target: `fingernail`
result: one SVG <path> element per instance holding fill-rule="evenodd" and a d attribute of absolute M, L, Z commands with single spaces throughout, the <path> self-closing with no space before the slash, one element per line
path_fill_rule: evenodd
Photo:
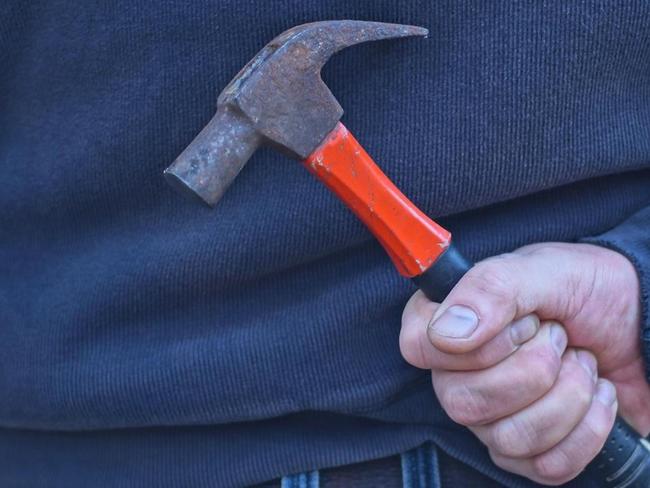
<path fill-rule="evenodd" d="M 470 336 L 478 326 L 478 317 L 474 311 L 467 307 L 459 305 L 455 305 L 450 307 L 430 325 L 430 330 L 440 336 L 452 338 L 466 338 Z"/>
<path fill-rule="evenodd" d="M 562 355 L 566 347 L 567 343 L 567 337 L 563 327 L 558 324 L 553 324 L 550 331 L 550 335 L 552 343 L 555 349 L 560 357 Z"/>
<path fill-rule="evenodd" d="M 582 366 L 594 380 L 597 378 L 597 363 L 595 357 L 590 353 L 586 351 L 582 350 L 576 351 L 576 355 L 578 359 Z"/>
<path fill-rule="evenodd" d="M 616 392 L 615 388 L 612 383 L 606 380 L 598 380 L 598 384 L 596 396 L 601 403 L 609 407 L 615 403 L 616 399 Z"/>
<path fill-rule="evenodd" d="M 526 316 L 512 323 L 510 327 L 510 332 L 511 338 L 514 344 L 519 345 L 525 343 L 535 335 L 539 326 L 539 320 L 534 316 Z"/>

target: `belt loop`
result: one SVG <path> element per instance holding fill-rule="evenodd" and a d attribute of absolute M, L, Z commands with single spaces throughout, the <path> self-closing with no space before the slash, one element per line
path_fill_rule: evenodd
<path fill-rule="evenodd" d="M 401 464 L 402 470 L 403 488 L 441 488 L 438 452 L 437 447 L 432 442 L 428 442 L 416 448 L 401 455 Z"/>
<path fill-rule="evenodd" d="M 281 479 L 281 488 L 320 488 L 319 475 L 319 471 L 312 471 L 310 472 L 300 473 L 286 476 Z"/>

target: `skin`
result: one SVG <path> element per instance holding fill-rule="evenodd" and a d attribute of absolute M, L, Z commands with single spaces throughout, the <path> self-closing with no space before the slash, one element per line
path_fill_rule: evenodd
<path fill-rule="evenodd" d="M 643 435 L 650 434 L 650 388 L 645 378 L 640 337 L 641 311 L 639 281 L 634 267 L 624 256 L 608 249 L 585 244 L 544 243 L 527 246 L 510 253 L 490 258 L 475 265 L 456 286 L 442 304 L 431 303 L 419 290 L 411 297 L 403 313 L 400 346 L 403 357 L 413 366 L 431 370 L 433 388 L 443 408 L 453 420 L 468 427 L 488 448 L 493 461 L 500 467 L 546 485 L 559 485 L 577 476 L 601 449 L 618 413 Z"/>

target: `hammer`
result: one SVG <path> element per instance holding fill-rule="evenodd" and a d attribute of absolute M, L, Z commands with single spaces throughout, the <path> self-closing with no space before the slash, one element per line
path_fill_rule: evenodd
<path fill-rule="evenodd" d="M 268 43 L 233 79 L 218 97 L 216 115 L 163 174 L 173 187 L 210 206 L 214 206 L 258 147 L 263 144 L 269 144 L 298 159 L 357 215 L 384 247 L 400 274 L 413 280 L 432 301 L 441 302 L 471 266 L 451 242 L 451 234 L 419 210 L 384 174 L 340 121 L 344 111 L 320 77 L 321 68 L 333 54 L 351 45 L 369 41 L 427 35 L 427 29 L 414 26 L 350 20 L 307 23 L 287 30 Z M 593 486 L 650 488 L 650 450 L 646 442 L 622 419 L 618 418 L 603 448 L 584 473 Z"/>

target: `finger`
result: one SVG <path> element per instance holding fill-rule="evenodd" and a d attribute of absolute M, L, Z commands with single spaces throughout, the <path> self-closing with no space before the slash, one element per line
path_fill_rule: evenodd
<path fill-rule="evenodd" d="M 539 483 L 551 485 L 563 484 L 577 476 L 598 453 L 602 448 L 614 423 L 617 409 L 616 392 L 613 385 L 606 380 L 599 380 L 596 394 L 585 417 L 569 435 L 553 448 L 537 456 L 525 459 L 519 459 L 507 457 L 494 452 L 490 452 L 493 461 L 502 468 L 524 476 Z"/>
<path fill-rule="evenodd" d="M 462 371 L 484 369 L 498 363 L 510 355 L 522 344 L 529 340 L 536 334 L 539 327 L 539 319 L 534 315 L 529 315 L 521 318 L 510 324 L 486 344 L 473 351 L 459 354 L 449 354 L 436 349 L 429 340 L 426 330 L 427 325 L 437 306 L 426 298 L 422 292 L 418 291 L 411 298 L 405 308 L 402 318 L 402 328 L 400 334 L 400 350 L 406 361 L 417 367 L 425 369 L 442 369 L 452 371 Z"/>
<path fill-rule="evenodd" d="M 590 352 L 568 349 L 562 359 L 562 365 L 557 381 L 548 393 L 531 405 L 512 415 L 488 425 L 473 428 L 474 433 L 491 449 L 501 455 L 514 458 L 527 458 L 550 449 L 571 433 L 588 411 L 596 389 L 597 373 L 597 365 L 595 357 Z"/>
<path fill-rule="evenodd" d="M 563 328 L 558 324 L 547 323 L 542 325 L 536 336 L 520 347 L 508 358 L 494 366 L 483 370 L 464 372 L 433 370 L 432 375 L 434 389 L 441 404 L 449 416 L 456 422 L 466 426 L 482 425 L 514 413 L 531 404 L 549 391 L 556 381 L 561 365 L 561 358 L 567 343 L 567 338 Z"/>
<path fill-rule="evenodd" d="M 568 298 L 567 285 L 569 280 L 575 280 L 575 264 L 566 258 L 567 253 L 551 253 L 505 254 L 480 262 L 467 272 L 436 311 L 428 330 L 430 340 L 438 350 L 450 353 L 462 353 L 476 349 L 491 340 L 507 325 L 519 317 L 538 311 L 544 316 L 562 321 Z"/>

